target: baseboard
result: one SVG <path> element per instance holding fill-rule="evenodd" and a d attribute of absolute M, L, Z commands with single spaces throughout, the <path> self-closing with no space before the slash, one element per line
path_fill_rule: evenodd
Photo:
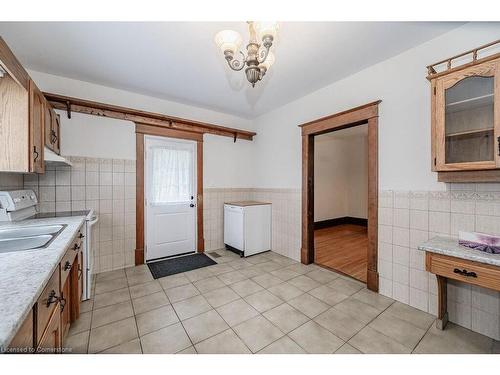
<path fill-rule="evenodd" d="M 367 226 L 368 224 L 368 220 L 363 218 L 358 218 L 346 216 L 347 217 L 343 217 L 331 219 L 320 221 L 314 223 L 314 229 L 322 229 L 345 224 L 352 224 L 356 225 Z"/>

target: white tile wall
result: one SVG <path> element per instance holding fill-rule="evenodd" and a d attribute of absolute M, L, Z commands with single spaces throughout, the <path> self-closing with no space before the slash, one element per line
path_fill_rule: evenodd
<path fill-rule="evenodd" d="M 12 190 L 19 189 L 23 187 L 23 176 L 22 174 L 10 173 L 1 172 L 0 175 L 0 190 Z"/>
<path fill-rule="evenodd" d="M 447 191 L 437 192 L 380 191 L 379 196 L 379 257 L 378 262 L 380 281 L 380 293 L 432 314 L 437 314 L 437 289 L 435 276 L 425 271 L 425 257 L 423 252 L 417 250 L 417 246 L 432 236 L 439 235 L 457 236 L 459 230 L 477 231 L 500 235 L 500 184 L 449 184 Z M 449 318 L 453 322 L 496 339 L 500 340 L 500 293 L 483 288 L 475 287 L 462 283 L 450 281 L 448 288 L 448 300 Z"/>
<path fill-rule="evenodd" d="M 95 273 L 132 266 L 134 261 L 136 227 L 135 218 L 135 183 L 135 160 L 102 159 L 75 157 L 70 157 L 73 167 L 54 167 L 46 166 L 45 174 L 38 176 L 34 174 L 24 175 L 24 186 L 34 190 L 37 194 L 40 202 L 38 208 L 40 212 L 65 211 L 74 211 L 93 208 L 101 218 L 95 227 L 93 246 Z"/>

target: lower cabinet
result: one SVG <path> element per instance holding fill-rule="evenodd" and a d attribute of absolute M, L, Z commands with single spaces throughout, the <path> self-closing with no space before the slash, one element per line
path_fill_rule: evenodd
<path fill-rule="evenodd" d="M 74 240 L 68 248 L 60 263 L 56 268 L 29 314 L 9 344 L 9 351 L 13 353 L 61 353 L 64 343 L 64 338 L 73 322 L 79 318 L 80 303 L 82 295 L 83 279 L 83 254 L 81 250 L 81 241 L 78 237 L 79 232 Z"/>
<path fill-rule="evenodd" d="M 39 341 L 37 352 L 49 354 L 60 353 L 62 348 L 62 335 L 61 320 L 60 307 L 60 303 L 58 303 L 54 312 L 51 317 L 43 335 Z"/>

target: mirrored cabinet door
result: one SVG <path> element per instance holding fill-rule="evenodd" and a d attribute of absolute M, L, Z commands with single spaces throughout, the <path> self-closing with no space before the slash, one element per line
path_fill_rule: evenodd
<path fill-rule="evenodd" d="M 498 79 L 496 75 L 498 68 L 496 64 L 491 64 L 481 71 L 473 72 L 463 72 L 459 75 L 437 82 L 436 120 L 438 141 L 437 148 L 437 164 L 438 170 L 492 169 L 497 167 L 499 149 L 498 128 L 498 104 Z"/>

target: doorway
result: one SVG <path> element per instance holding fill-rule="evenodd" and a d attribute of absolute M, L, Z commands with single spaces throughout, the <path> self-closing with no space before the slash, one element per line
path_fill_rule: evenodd
<path fill-rule="evenodd" d="M 196 206 L 197 178 L 196 162 L 197 158 L 197 145 L 196 141 L 177 139 L 147 135 L 144 139 L 145 151 L 145 169 L 144 180 L 145 241 L 146 245 L 145 254 L 146 262 L 164 258 L 196 252 L 197 214 Z"/>
<path fill-rule="evenodd" d="M 376 101 L 358 107 L 300 125 L 302 133 L 302 234 L 301 263 L 308 264 L 315 262 L 314 225 L 314 137 L 337 130 L 350 128 L 361 125 L 367 126 L 368 130 L 368 188 L 367 253 L 366 282 L 368 289 L 378 292 L 378 278 L 377 263 L 378 251 L 377 247 L 378 241 L 378 106 L 381 101 Z"/>
<path fill-rule="evenodd" d="M 347 275 L 360 281 L 366 283 L 367 273 L 367 252 L 368 238 L 367 234 L 368 194 L 368 149 L 367 140 L 368 132 L 367 125 L 364 124 L 315 136 L 314 143 L 314 263 Z"/>

